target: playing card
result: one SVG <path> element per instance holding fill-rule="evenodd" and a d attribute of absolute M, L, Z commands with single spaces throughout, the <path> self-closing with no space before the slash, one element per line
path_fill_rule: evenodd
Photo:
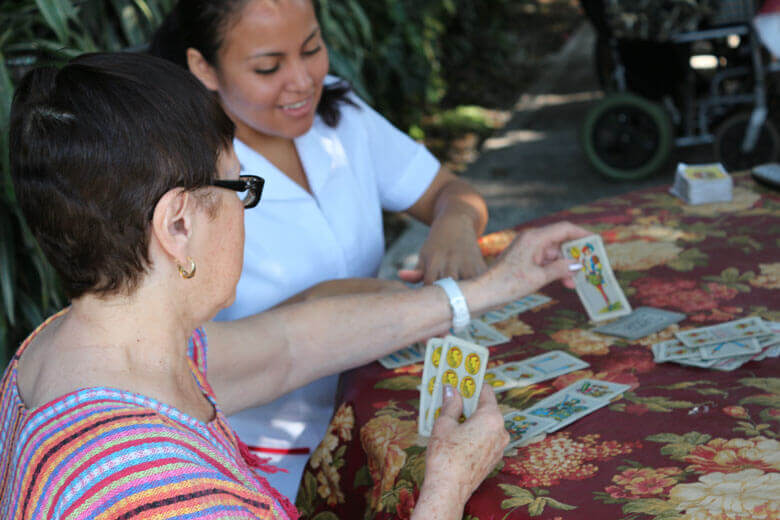
<path fill-rule="evenodd" d="M 489 355 L 488 351 L 485 347 L 451 336 L 446 336 L 442 341 L 442 348 L 438 365 L 437 375 L 434 381 L 434 387 L 427 416 L 425 431 L 430 432 L 441 408 L 443 393 L 443 386 L 449 383 L 463 398 L 463 415 L 467 418 L 473 413 L 476 408 L 483 383 Z"/>
<path fill-rule="evenodd" d="M 625 391 L 630 389 L 630 385 L 616 383 L 589 378 L 581 379 L 570 385 L 566 388 L 576 394 L 595 399 L 604 400 L 611 400 L 620 395 Z"/>
<path fill-rule="evenodd" d="M 582 302 L 591 321 L 602 321 L 626 315 L 631 313 L 631 307 L 615 277 L 606 254 L 602 240 L 599 235 L 592 235 L 585 238 L 564 243 L 561 247 L 564 257 L 573 260 L 579 261 L 584 267 L 574 275 L 576 285 L 575 289 Z"/>
<path fill-rule="evenodd" d="M 685 318 L 685 314 L 658 309 L 650 307 L 638 307 L 630 314 L 622 317 L 610 323 L 594 328 L 593 331 L 625 338 L 631 340 L 639 339 L 664 329 L 670 325 L 677 323 Z"/>
<path fill-rule="evenodd" d="M 715 370 L 726 371 L 732 371 L 738 368 L 752 359 L 753 355 L 747 354 L 748 355 L 737 356 L 728 358 L 718 359 L 714 359 L 715 363 L 710 367 Z"/>
<path fill-rule="evenodd" d="M 510 441 L 506 449 L 520 446 L 532 438 L 544 432 L 546 428 L 554 426 L 555 420 L 536 416 L 530 416 L 526 413 L 522 411 L 514 411 L 504 415 L 504 424 L 506 429 L 510 435 Z"/>
<path fill-rule="evenodd" d="M 554 377 L 576 370 L 582 369 L 588 367 L 588 363 L 563 351 L 552 351 L 524 360 L 523 363 L 529 368 L 544 375 L 546 379 Z"/>
<path fill-rule="evenodd" d="M 688 347 L 676 339 L 672 339 L 658 343 L 653 345 L 654 361 L 658 363 L 664 362 L 672 360 L 687 359 L 702 360 L 699 347 Z"/>
<path fill-rule="evenodd" d="M 520 313 L 544 304 L 552 300 L 543 294 L 534 293 L 508 304 L 501 309 L 487 312 L 480 317 L 480 321 L 490 324 L 508 319 L 515 316 Z"/>
<path fill-rule="evenodd" d="M 388 355 L 378 360 L 381 365 L 388 369 L 393 369 L 405 366 L 424 361 L 424 346 L 420 343 L 416 343 L 414 344 Z"/>
<path fill-rule="evenodd" d="M 425 436 L 430 436 L 430 431 L 427 427 L 427 420 L 430 408 L 430 404 L 437 384 L 437 374 L 440 363 L 443 341 L 441 338 L 432 338 L 427 341 L 425 353 L 423 372 L 420 389 L 420 404 L 418 424 L 418 434 Z"/>
<path fill-rule="evenodd" d="M 472 320 L 463 332 L 456 334 L 456 337 L 473 342 L 484 347 L 488 347 L 507 342 L 510 339 L 490 325 L 479 320 Z"/>
<path fill-rule="evenodd" d="M 608 400 L 590 398 L 568 387 L 546 398 L 523 412 L 532 417 L 539 417 L 553 420 L 552 425 L 544 428 L 549 434 L 609 404 Z"/>
<path fill-rule="evenodd" d="M 695 358 L 691 357 L 692 358 L 686 358 L 676 359 L 672 361 L 675 363 L 688 366 L 692 366 L 702 368 L 711 368 L 720 360 L 714 359 L 708 360 L 704 360 L 699 357 Z"/>
<path fill-rule="evenodd" d="M 699 346 L 728 341 L 745 339 L 758 336 L 763 336 L 772 334 L 771 329 L 765 324 L 761 318 L 755 317 L 751 317 L 707 327 L 698 328 L 675 333 L 675 335 L 680 341 L 689 346 Z"/>
<path fill-rule="evenodd" d="M 496 393 L 508 390 L 515 387 L 515 381 L 507 377 L 497 368 L 487 369 L 483 380 L 491 386 Z"/>
<path fill-rule="evenodd" d="M 744 340 L 726 341 L 724 342 L 706 345 L 699 347 L 702 359 L 711 359 L 732 358 L 736 356 L 743 356 L 743 355 L 760 353 L 762 350 L 755 338 L 751 338 Z"/>

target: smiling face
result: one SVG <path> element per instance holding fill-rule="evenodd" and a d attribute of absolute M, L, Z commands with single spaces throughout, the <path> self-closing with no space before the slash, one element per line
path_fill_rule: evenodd
<path fill-rule="evenodd" d="M 328 70 L 328 57 L 311 0 L 250 0 L 227 26 L 214 70 L 216 82 L 215 89 L 225 110 L 237 126 L 236 136 L 246 141 L 252 141 L 254 137 L 272 136 L 291 139 L 300 136 L 311 127 L 322 92 L 323 82 Z"/>

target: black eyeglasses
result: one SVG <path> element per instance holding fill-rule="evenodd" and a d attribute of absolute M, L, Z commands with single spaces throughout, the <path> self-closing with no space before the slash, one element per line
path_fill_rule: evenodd
<path fill-rule="evenodd" d="M 246 192 L 240 194 L 239 197 L 242 201 L 245 209 L 250 209 L 256 206 L 260 201 L 265 180 L 259 176 L 251 175 L 240 175 L 238 180 L 224 180 L 220 179 L 212 181 L 213 186 L 229 189 L 238 192 Z"/>

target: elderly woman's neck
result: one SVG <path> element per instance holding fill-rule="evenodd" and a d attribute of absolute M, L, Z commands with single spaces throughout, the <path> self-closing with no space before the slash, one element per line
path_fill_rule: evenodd
<path fill-rule="evenodd" d="M 69 328 L 76 334 L 84 334 L 94 346 L 102 345 L 127 359 L 131 363 L 156 367 L 169 366 L 180 363 L 186 352 L 184 347 L 188 338 L 199 324 L 188 318 L 185 311 L 166 298 L 166 294 L 146 289 L 135 290 L 132 295 L 114 295 L 106 297 L 88 294 L 73 301 L 71 309 L 67 316 Z"/>

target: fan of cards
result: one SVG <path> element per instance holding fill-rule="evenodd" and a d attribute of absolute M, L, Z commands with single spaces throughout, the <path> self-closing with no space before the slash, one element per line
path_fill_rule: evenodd
<path fill-rule="evenodd" d="M 676 333 L 677 339 L 666 341 L 652 345 L 652 349 L 655 361 L 659 363 L 669 361 L 685 365 L 725 371 L 731 371 L 750 361 L 759 361 L 768 357 L 780 357 L 780 322 L 767 322 L 756 316 L 715 325 Z"/>
<path fill-rule="evenodd" d="M 690 204 L 699 204 L 731 201 L 732 195 L 733 181 L 720 163 L 696 165 L 690 165 L 683 163 L 679 163 L 677 169 L 674 183 L 669 192 Z"/>

